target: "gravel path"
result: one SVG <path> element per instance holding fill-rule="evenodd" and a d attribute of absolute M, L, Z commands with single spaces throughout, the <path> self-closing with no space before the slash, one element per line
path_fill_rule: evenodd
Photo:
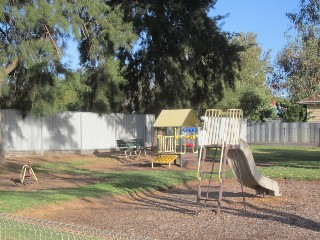
<path fill-rule="evenodd" d="M 54 205 L 48 209 L 37 209 L 27 213 L 38 218 L 107 230 L 140 238 L 157 239 L 279 239 L 320 239 L 320 207 L 319 203 L 320 195 L 319 182 L 314 182 L 283 180 L 278 181 L 282 196 L 262 198 L 254 195 L 254 191 L 245 188 L 246 211 L 243 203 L 240 186 L 234 179 L 226 180 L 223 202 L 220 214 L 215 214 L 212 210 L 216 208 L 216 202 L 210 202 L 206 208 L 202 207 L 200 215 L 194 216 L 197 184 L 192 183 L 167 190 L 162 192 L 156 191 L 131 194 L 115 197 L 107 197 L 99 199 L 85 199 Z M 21 211 L 20 215 L 26 214 Z"/>

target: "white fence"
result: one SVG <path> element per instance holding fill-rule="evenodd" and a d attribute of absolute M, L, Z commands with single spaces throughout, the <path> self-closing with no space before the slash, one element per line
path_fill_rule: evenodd
<path fill-rule="evenodd" d="M 94 113 L 82 112 L 69 112 L 48 116 L 38 118 L 33 116 L 22 118 L 21 113 L 15 110 L 1 110 L 2 117 L 1 128 L 3 140 L 3 146 L 6 154 L 21 152 L 29 152 L 39 154 L 55 151 L 92 152 L 95 150 L 114 150 L 116 147 L 116 140 L 123 138 L 140 138 L 144 140 L 147 147 L 151 147 L 153 139 L 153 125 L 155 121 L 155 116 L 151 114 L 107 114 L 99 115 Z M 258 123 L 246 123 L 244 121 L 242 127 L 241 136 L 246 139 L 249 144 L 293 145 L 320 146 L 320 123 L 282 123 L 278 122 Z M 201 130 L 198 137 L 201 143 Z"/>
<path fill-rule="evenodd" d="M 3 146 L 6 154 L 13 152 L 31 152 L 43 154 L 46 151 L 71 151 L 80 152 L 105 149 L 112 150 L 116 148 L 116 140 L 123 138 L 140 138 L 144 140 L 147 147 L 151 147 L 153 136 L 153 124 L 155 120 L 155 116 L 146 114 L 104 114 L 100 116 L 98 114 L 85 112 L 69 112 L 48 116 L 38 118 L 33 116 L 22 118 L 21 113 L 15 110 L 1 110 L 2 118 L 1 126 L 3 141 Z"/>
<path fill-rule="evenodd" d="M 263 144 L 275 145 L 279 145 L 314 146 L 320 146 L 320 123 L 293 123 L 271 122 L 264 123 L 247 123 L 247 142 L 251 144 L 258 144 L 265 145 Z"/>

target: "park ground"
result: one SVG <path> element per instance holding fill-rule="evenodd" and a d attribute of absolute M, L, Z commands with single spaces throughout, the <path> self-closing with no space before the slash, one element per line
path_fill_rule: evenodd
<path fill-rule="evenodd" d="M 13 215 L 24 216 L 67 224 L 82 226 L 113 232 L 120 236 L 131 236 L 131 239 L 320 239 L 320 189 L 319 181 L 312 181 L 281 179 L 276 179 L 280 187 L 281 197 L 266 197 L 256 196 L 253 190 L 244 187 L 245 203 L 242 197 L 240 184 L 233 179 L 227 179 L 224 186 L 224 195 L 221 211 L 218 215 L 214 211 L 216 207 L 216 202 L 209 202 L 205 209 L 203 205 L 199 214 L 195 216 L 197 185 L 197 180 L 165 189 L 159 190 L 147 190 L 139 192 L 131 192 L 114 196 L 103 196 L 98 198 L 84 197 L 68 201 L 42 206 L 36 206 L 29 209 L 14 212 Z M 119 156 L 115 153 L 97 153 L 87 156 L 71 155 L 41 156 L 9 156 L 1 171 L 0 191 L 30 192 L 30 193 L 46 189 L 76 188 L 99 182 L 100 178 L 94 178 L 81 174 L 76 175 L 63 172 L 37 172 L 36 167 L 34 170 L 39 181 L 24 185 L 20 184 L 18 180 L 21 168 L 29 160 L 35 165 L 68 161 L 78 161 L 84 158 L 89 163 L 80 167 L 90 171 L 112 172 L 131 171 L 168 171 L 168 165 L 157 166 L 152 170 L 150 162 L 155 156 L 151 155 L 137 157 L 133 156 L 127 158 Z M 183 168 L 173 165 L 170 170 L 178 172 L 197 168 L 192 165 Z"/>

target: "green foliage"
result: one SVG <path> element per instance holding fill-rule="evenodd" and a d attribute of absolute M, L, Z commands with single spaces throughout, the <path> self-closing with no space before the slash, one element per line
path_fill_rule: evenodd
<path fill-rule="evenodd" d="M 287 45 L 279 54 L 277 60 L 278 69 L 276 71 L 272 80 L 272 85 L 274 89 L 288 92 L 291 100 L 296 102 L 307 97 L 316 97 L 320 92 L 320 54 L 319 56 L 320 48 L 320 6 L 318 0 L 300 0 L 300 9 L 296 12 L 287 14 L 288 18 L 292 21 L 293 27 L 297 32 L 296 38 L 292 40 L 290 39 Z"/>
<path fill-rule="evenodd" d="M 120 51 L 119 58 L 125 68 L 124 74 L 126 81 L 122 88 L 127 96 L 126 107 L 127 111 L 148 112 L 159 113 L 161 109 L 172 108 L 193 108 L 200 112 L 221 99 L 223 84 L 232 86 L 234 81 L 234 66 L 238 60 L 239 47 L 229 42 L 227 34 L 221 32 L 217 23 L 222 17 L 209 18 L 207 14 L 208 10 L 213 7 L 216 1 L 186 1 L 121 1 L 127 22 L 133 22 L 135 30 L 139 36 L 138 45 L 134 52 Z"/>
<path fill-rule="evenodd" d="M 240 108 L 244 110 L 244 116 L 250 121 L 259 122 L 269 118 L 273 118 L 273 112 L 270 107 L 271 97 L 271 92 L 265 84 L 267 75 L 269 74 L 271 69 L 269 61 L 270 57 L 270 53 L 263 54 L 261 48 L 256 41 L 256 35 L 252 33 L 241 33 L 232 38 L 232 43 L 242 46 L 245 49 L 239 54 L 240 58 L 239 67 L 235 67 L 236 76 L 235 81 L 235 87 L 231 88 L 225 85 L 223 87 L 224 98 L 214 106 L 216 107 L 225 110 L 232 108 Z"/>
<path fill-rule="evenodd" d="M 108 111 L 114 102 L 119 102 L 118 96 L 113 100 L 120 81 L 118 80 L 119 64 L 115 54 L 121 49 L 129 49 L 135 38 L 132 29 L 132 24 L 124 22 L 122 10 L 116 6 L 111 7 L 108 2 L 97 0 L 90 1 L 86 0 L 76 1 L 59 0 L 49 1 L 33 1 L 2 1 L 0 6 L 2 11 L 0 17 L 0 73 L 0 87 L 2 95 L 1 107 L 14 107 L 22 110 L 26 113 L 31 112 L 40 115 L 46 112 L 54 112 L 84 108 L 84 106 L 90 105 L 90 110 L 103 111 Z M 61 64 L 61 59 L 64 54 L 66 44 L 74 36 L 80 43 L 82 70 L 88 80 L 83 81 L 78 72 L 73 75 L 68 71 L 67 67 Z M 96 107 L 86 103 L 96 93 L 98 101 L 103 107 Z M 105 79 L 99 79 L 98 87 L 102 88 L 98 93 L 95 89 L 96 86 L 86 86 L 83 84 L 91 84 L 98 75 Z M 17 59 L 19 63 L 11 68 L 10 64 L 15 63 Z M 108 94 L 104 99 L 102 94 Z M 6 78 L 3 73 L 9 74 Z"/>
<path fill-rule="evenodd" d="M 242 93 L 240 97 L 240 107 L 243 111 L 244 115 L 244 117 L 246 117 L 249 122 L 263 122 L 267 119 L 272 119 L 276 118 L 274 110 L 271 107 L 269 101 L 266 101 L 263 97 L 252 90 L 248 90 L 248 91 Z"/>
<path fill-rule="evenodd" d="M 220 101 L 215 105 L 215 108 L 220 109 L 224 111 L 226 111 L 229 109 L 235 109 L 240 108 L 239 96 L 239 92 L 235 89 L 230 88 L 227 88 L 223 89 L 223 99 Z"/>
<path fill-rule="evenodd" d="M 92 69 L 88 69 L 82 77 L 84 78 L 83 81 L 86 87 L 86 91 L 83 92 L 81 96 L 82 109 L 84 109 L 87 111 L 92 111 L 100 113 L 120 112 L 125 97 L 123 93 L 120 89 L 120 85 L 124 82 L 124 80 L 119 71 L 119 65 L 118 61 L 112 60 L 110 58 L 110 62 L 107 64 L 103 64 L 96 68 Z"/>
<path fill-rule="evenodd" d="M 241 52 L 240 57 L 241 61 L 238 69 L 236 69 L 237 73 L 237 78 L 236 78 L 239 90 L 251 88 L 252 89 L 256 89 L 261 92 L 261 95 L 268 91 L 265 85 L 267 78 L 267 74 L 271 73 L 270 54 L 270 49 L 265 53 L 262 52 L 262 49 L 257 42 L 257 38 L 256 34 L 248 32 L 250 33 L 242 33 L 232 38 L 232 42 L 239 45 L 244 47 L 245 50 Z"/>
<path fill-rule="evenodd" d="M 318 52 L 320 51 L 319 39 L 313 38 L 308 39 L 307 41 L 303 40 L 304 36 L 302 35 L 298 35 L 296 41 L 289 44 L 282 51 L 278 56 L 277 61 L 279 68 L 274 77 L 273 82 L 274 87 L 278 89 L 286 89 L 289 93 L 292 101 L 298 101 L 307 97 L 313 97 L 318 95 L 320 91 L 320 83 L 318 75 L 320 74 L 320 56 Z"/>
<path fill-rule="evenodd" d="M 319 1 L 317 0 L 300 0 L 300 2 L 299 11 L 290 13 L 287 13 L 286 16 L 291 20 L 294 25 L 295 28 L 300 32 L 306 32 L 306 34 L 309 30 L 313 31 L 312 29 L 316 28 L 319 29 L 320 27 L 320 8 Z"/>
<path fill-rule="evenodd" d="M 306 122 L 308 116 L 307 115 L 307 111 L 306 107 L 291 101 L 283 101 L 281 104 L 281 105 L 283 109 L 279 115 L 280 118 L 285 122 Z"/>
<path fill-rule="evenodd" d="M 243 111 L 244 115 L 244 117 L 248 118 L 249 122 L 251 120 L 255 120 L 256 117 L 255 116 L 259 107 L 262 103 L 262 100 L 259 95 L 252 91 L 251 91 L 244 93 L 240 98 L 240 107 Z"/>
<path fill-rule="evenodd" d="M 76 74 L 74 74 L 68 71 L 58 62 L 55 63 L 58 71 L 53 74 L 50 73 L 50 65 L 45 61 L 28 69 L 26 69 L 22 66 L 18 66 L 13 77 L 3 85 L 1 97 L 1 107 L 8 108 L 13 108 L 22 110 L 24 114 L 31 113 L 35 115 L 40 116 L 46 113 L 52 113 L 65 111 L 72 107 L 78 100 L 78 95 L 77 90 L 79 81 Z M 59 79 L 59 74 L 65 75 L 65 79 Z"/>

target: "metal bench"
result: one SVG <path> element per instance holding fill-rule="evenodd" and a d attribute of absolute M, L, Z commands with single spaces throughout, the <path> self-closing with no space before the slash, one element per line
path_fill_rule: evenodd
<path fill-rule="evenodd" d="M 117 148 L 119 149 L 121 155 L 122 150 L 127 158 L 128 154 L 129 151 L 129 155 L 131 155 L 131 152 L 134 151 L 135 155 L 140 155 L 142 150 L 143 150 L 146 156 L 146 153 L 144 141 L 143 139 L 118 139 L 120 140 L 116 140 L 117 144 Z"/>

